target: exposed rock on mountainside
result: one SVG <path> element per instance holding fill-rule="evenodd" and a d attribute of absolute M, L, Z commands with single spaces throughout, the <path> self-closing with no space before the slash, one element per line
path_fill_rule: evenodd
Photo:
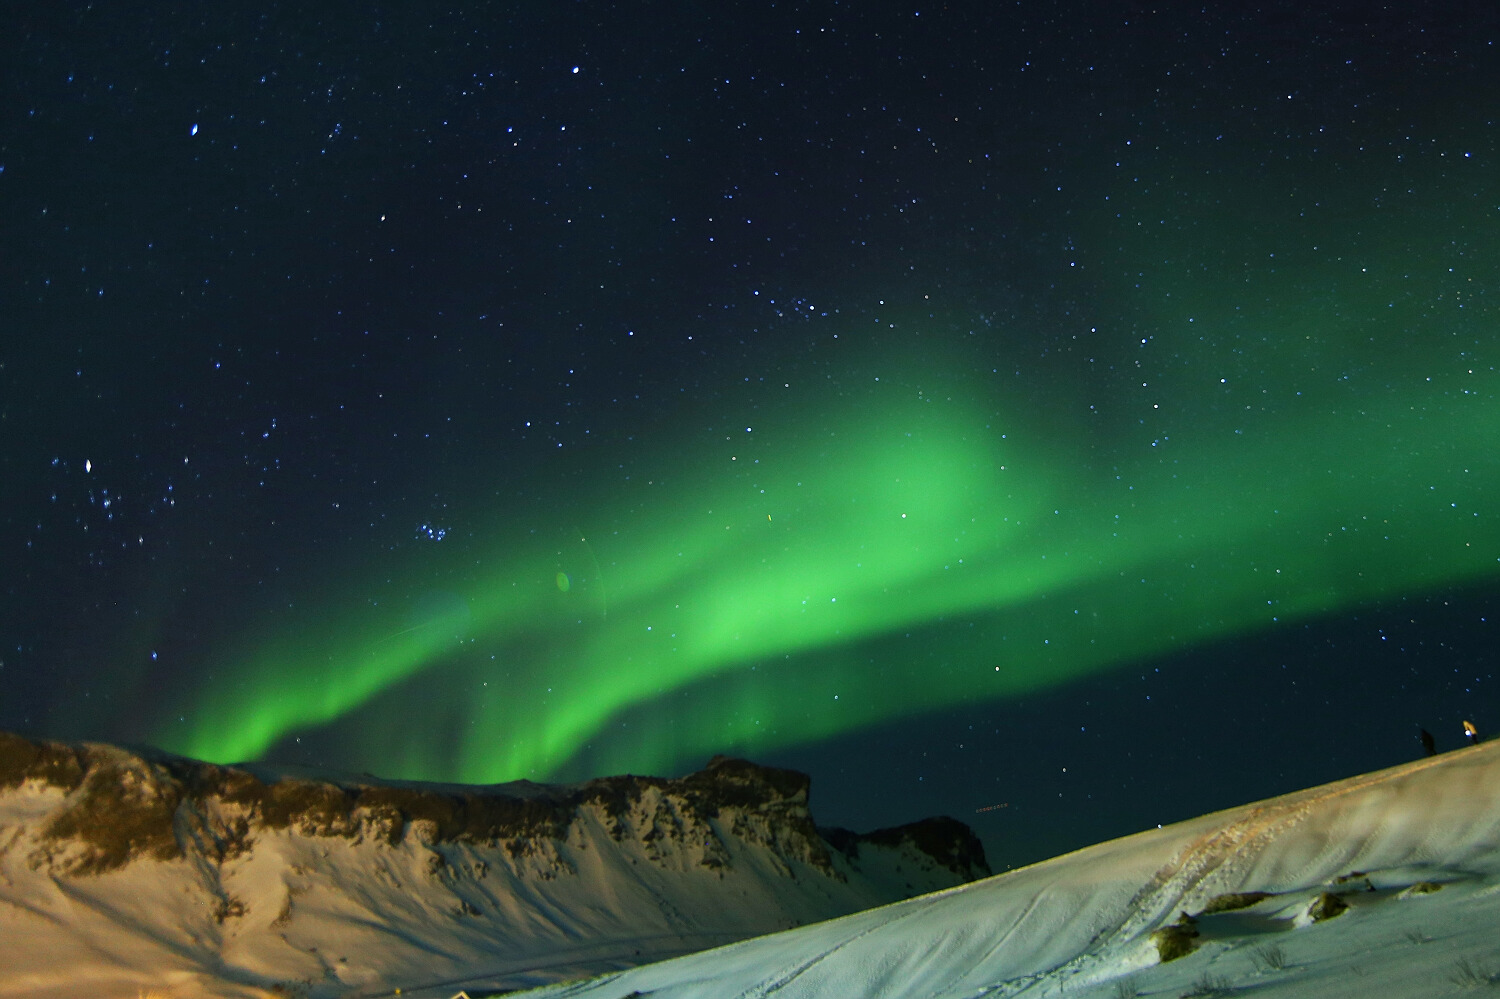
<path fill-rule="evenodd" d="M 825 840 L 853 861 L 858 862 L 861 846 L 895 849 L 909 849 L 955 875 L 960 881 L 965 882 L 988 876 L 992 873 L 987 863 L 981 842 L 967 825 L 950 817 L 938 816 L 900 826 L 881 829 L 865 834 L 857 834 L 845 829 L 827 828 L 819 830 Z"/>

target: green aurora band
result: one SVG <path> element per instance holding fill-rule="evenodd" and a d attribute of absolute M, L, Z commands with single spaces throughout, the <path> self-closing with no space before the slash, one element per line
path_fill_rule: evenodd
<path fill-rule="evenodd" d="M 569 775 L 586 749 L 594 769 L 661 772 L 724 750 L 751 752 L 806 742 L 957 703 L 1013 696 L 1159 653 L 1334 612 L 1360 602 L 1485 578 L 1500 569 L 1500 531 L 1484 500 L 1500 489 L 1498 378 L 1488 369 L 1404 377 L 1410 387 L 1356 403 L 1335 390 L 1298 392 L 1276 413 L 1253 412 L 1218 378 L 1174 421 L 1175 433 L 1090 458 L 1068 434 L 1048 435 L 1044 421 L 1001 416 L 969 376 L 944 377 L 939 364 L 924 378 L 850 394 L 829 413 L 791 409 L 658 477 L 635 476 L 597 506 L 587 535 L 562 522 L 528 550 L 511 541 L 442 594 L 414 573 L 410 593 L 428 595 L 397 611 L 371 601 L 320 617 L 310 634 L 263 641 L 245 661 L 213 664 L 221 680 L 193 691 L 181 725 L 163 726 L 160 742 L 187 755 L 224 762 L 257 758 L 285 737 L 331 725 L 369 763 L 391 775 L 478 783 Z M 914 392 L 911 381 L 964 388 Z"/>
<path fill-rule="evenodd" d="M 407 546 L 407 565 L 366 567 L 319 581 L 270 635 L 250 633 L 169 708 L 155 741 L 180 753 L 221 762 L 256 759 L 296 735 L 321 737 L 345 759 L 390 776 L 478 783 L 686 769 L 715 752 L 764 753 L 962 704 L 1009 698 L 1161 655 L 1436 588 L 1480 584 L 1499 573 L 1500 383 L 1480 270 L 1490 227 L 1452 206 L 1496 204 L 1487 173 L 1456 157 L 1440 183 L 1416 184 L 1381 161 L 1365 176 L 1310 177 L 1305 163 L 1275 175 L 1255 159 L 1211 161 L 1223 182 L 1188 196 L 1167 185 L 1146 193 L 1127 169 L 1100 181 L 1104 197 L 1077 219 L 1081 246 L 1096 247 L 1060 294 L 1087 303 L 1108 333 L 1013 337 L 1000 325 L 969 335 L 972 319 L 890 309 L 870 328 L 836 316 L 818 330 L 821 367 L 791 357 L 785 387 L 721 392 L 711 419 L 680 417 L 675 425 L 715 435 L 609 449 L 595 465 L 536 471 L 525 483 L 556 515 L 495 508 L 488 542 Z M 1398 202 L 1376 197 L 1388 188 L 1416 191 Z"/>

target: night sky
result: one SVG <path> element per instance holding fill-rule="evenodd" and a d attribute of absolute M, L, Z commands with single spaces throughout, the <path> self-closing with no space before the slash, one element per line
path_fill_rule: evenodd
<path fill-rule="evenodd" d="M 865 829 L 945 812 L 976 826 L 996 868 L 1420 755 L 1419 729 L 1457 749 L 1463 718 L 1500 732 L 1494 671 L 1500 609 L 1500 298 L 1500 21 L 1491 4 L 1188 6 L 1091 3 L 825 3 L 243 4 L 37 4 L 16 15 L 0 50 L 0 727 L 39 736 L 144 743 L 219 762 L 268 759 L 409 778 L 478 782 L 692 771 L 720 751 L 810 772 L 818 820 Z"/>

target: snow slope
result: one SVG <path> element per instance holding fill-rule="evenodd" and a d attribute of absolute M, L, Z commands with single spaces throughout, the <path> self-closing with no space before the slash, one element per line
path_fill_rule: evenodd
<path fill-rule="evenodd" d="M 595 979 L 543 988 L 527 996 L 780 999 L 823 997 L 1123 996 L 1388 997 L 1442 996 L 1500 983 L 1500 743 L 1493 742 L 1108 842 L 1004 875 L 838 919 Z M 1175 941 L 1191 951 L 1164 962 Z"/>
<path fill-rule="evenodd" d="M 518 986 L 639 964 L 870 907 L 989 873 L 973 834 L 953 820 L 933 820 L 865 836 L 814 827 L 807 807 L 808 779 L 800 774 L 722 758 L 685 779 L 606 778 L 567 788 L 521 783 L 482 789 L 222 767 L 102 745 L 36 742 L 0 732 L 0 999 L 48 996 L 135 997 L 142 989 L 176 997 L 389 995 L 396 988 L 465 978 Z"/>

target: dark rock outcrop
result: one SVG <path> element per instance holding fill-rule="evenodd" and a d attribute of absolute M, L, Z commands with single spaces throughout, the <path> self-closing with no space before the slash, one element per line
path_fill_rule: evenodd
<path fill-rule="evenodd" d="M 799 861 L 839 879 L 828 847 L 856 859 L 861 844 L 916 850 L 962 881 L 990 875 L 981 844 L 966 825 L 944 816 L 862 835 L 839 829 L 817 829 L 807 809 L 811 778 L 798 772 L 716 755 L 703 770 L 678 779 L 626 775 L 601 778 L 571 787 L 526 786 L 521 794 L 504 787 L 461 787 L 367 780 L 291 778 L 262 779 L 248 768 L 210 764 L 152 750 L 133 752 L 101 744 L 39 741 L 0 731 L 0 790 L 32 780 L 64 790 L 69 797 L 43 830 L 44 841 L 58 848 L 37 859 L 70 874 L 98 874 L 122 867 L 135 858 L 176 859 L 192 848 L 219 862 L 246 852 L 258 830 L 291 830 L 310 837 L 377 838 L 395 846 L 416 827 L 426 841 L 501 844 L 514 855 L 543 840 L 562 841 L 584 808 L 597 808 L 617 842 L 632 835 L 650 846 L 666 840 L 692 841 L 701 853 L 703 867 L 727 865 L 728 853 L 709 821 L 728 817 L 731 834 L 764 847 L 784 861 Z"/>
<path fill-rule="evenodd" d="M 946 816 L 938 816 L 899 826 L 879 829 L 864 835 L 837 827 L 821 828 L 819 832 L 829 845 L 851 859 L 858 860 L 861 844 L 895 848 L 909 846 L 966 882 L 993 874 L 985 857 L 982 843 L 966 824 Z"/>

